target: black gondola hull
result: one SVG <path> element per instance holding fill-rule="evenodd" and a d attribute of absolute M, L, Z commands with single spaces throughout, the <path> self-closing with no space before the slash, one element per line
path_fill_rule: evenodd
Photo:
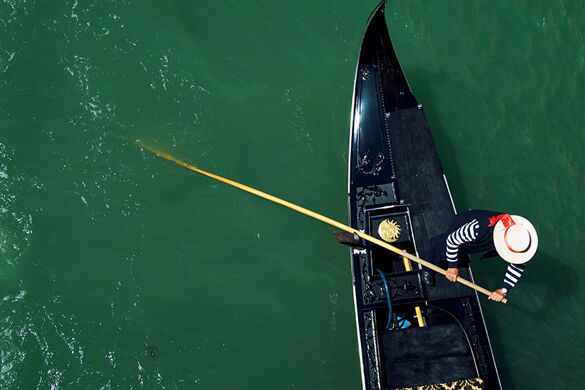
<path fill-rule="evenodd" d="M 382 239 L 377 230 L 383 219 L 395 221 L 403 230 L 394 245 L 421 257 L 430 246 L 431 238 L 443 232 L 456 213 L 447 183 L 424 111 L 411 91 L 392 46 L 384 17 L 385 2 L 381 2 L 371 15 L 362 44 L 355 79 L 350 140 L 349 185 L 350 226 Z M 351 254 L 357 322 L 364 389 L 378 389 L 425 385 L 470 377 L 481 377 L 487 389 L 501 389 L 500 383 L 478 297 L 474 290 L 438 277 L 435 286 L 429 287 L 422 282 L 419 268 L 406 272 L 399 257 L 380 248 L 370 247 L 364 250 L 352 250 Z M 382 279 L 376 269 L 382 270 L 392 286 L 410 286 L 391 300 L 397 311 L 407 313 L 416 307 L 422 309 L 427 329 L 413 327 L 408 329 L 392 331 L 385 330 L 387 311 L 386 293 Z M 407 358 L 393 346 L 428 338 L 431 333 L 436 342 L 427 348 L 412 347 L 412 355 Z M 460 332 L 457 345 L 449 351 L 450 336 L 458 328 Z M 460 267 L 460 276 L 473 280 L 469 265 Z"/>

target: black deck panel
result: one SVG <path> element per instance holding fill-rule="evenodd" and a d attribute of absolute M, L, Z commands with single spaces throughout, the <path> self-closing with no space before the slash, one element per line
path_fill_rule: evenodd
<path fill-rule="evenodd" d="M 472 359 L 469 344 L 457 323 L 447 324 L 421 328 L 412 328 L 396 331 L 384 331 L 382 339 L 386 373 L 386 378 L 389 388 L 399 388 L 449 382 L 477 377 L 478 373 Z M 446 337 L 451 341 L 447 344 L 441 341 Z"/>
<path fill-rule="evenodd" d="M 421 258 L 429 248 L 431 238 L 444 232 L 455 213 L 445 179 L 443 170 L 423 108 L 419 106 L 405 109 L 394 112 L 389 115 L 390 141 L 393 146 L 393 158 L 395 169 L 395 178 L 397 197 L 405 203 L 413 205 L 409 208 L 411 214 L 412 224 L 418 252 Z M 473 290 L 459 283 L 453 283 L 438 275 L 434 288 L 428 289 L 429 299 L 443 299 L 447 297 L 456 297 L 475 294 Z M 460 265 L 460 276 L 469 280 L 471 276 L 468 266 Z"/>
<path fill-rule="evenodd" d="M 425 251 L 429 246 L 427 240 L 422 241 L 417 237 L 431 237 L 443 233 L 446 227 L 444 221 L 450 221 L 455 214 L 449 193 L 445 184 L 443 170 L 422 105 L 391 113 L 389 114 L 390 141 L 393 146 L 393 158 L 398 186 L 398 196 L 406 203 L 411 204 L 411 215 L 415 217 L 413 222 L 419 246 Z"/>

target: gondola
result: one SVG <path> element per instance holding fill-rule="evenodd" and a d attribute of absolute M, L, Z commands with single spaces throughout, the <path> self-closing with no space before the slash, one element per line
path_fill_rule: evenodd
<path fill-rule="evenodd" d="M 375 8 L 369 19 L 361 46 L 355 78 L 351 123 L 349 169 L 349 213 L 351 226 L 415 255 L 421 257 L 430 246 L 431 238 L 443 232 L 456 211 L 423 108 L 411 91 L 391 43 L 384 15 L 385 0 Z M 363 389 L 441 388 L 458 389 L 502 389 L 479 300 L 475 291 L 458 283 L 451 283 L 438 274 L 434 285 L 426 285 L 422 279 L 420 266 L 382 248 L 373 245 L 350 249 L 353 277 L 354 297 Z M 460 266 L 460 276 L 472 281 L 473 277 L 468 263 Z"/>

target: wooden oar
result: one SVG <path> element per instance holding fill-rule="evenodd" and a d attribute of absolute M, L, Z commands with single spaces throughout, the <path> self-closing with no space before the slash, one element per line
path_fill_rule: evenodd
<path fill-rule="evenodd" d="M 245 185 L 236 182 L 208 172 L 175 158 L 168 154 L 137 141 L 136 144 L 142 148 L 149 151 L 186 168 L 230 185 L 286 207 L 316 219 L 335 227 L 348 232 L 357 234 L 361 238 L 373 243 L 420 264 L 445 276 L 447 271 L 435 265 L 399 249 L 383 241 L 358 230 L 327 217 L 302 207 Z M 465 279 L 457 276 L 457 282 L 461 283 L 486 295 L 491 296 L 492 292 Z M 501 302 L 505 303 L 508 301 L 504 298 Z"/>

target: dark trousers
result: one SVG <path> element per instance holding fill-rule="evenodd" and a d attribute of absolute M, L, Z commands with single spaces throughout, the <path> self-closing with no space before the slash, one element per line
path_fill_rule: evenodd
<path fill-rule="evenodd" d="M 436 236 L 431 239 L 431 246 L 424 255 L 423 259 L 433 264 L 442 268 L 447 268 L 448 264 L 446 256 L 446 240 L 449 234 L 445 233 L 440 235 Z M 458 260 L 458 266 L 464 266 L 468 265 L 468 256 L 463 254 L 463 257 L 460 249 Z M 426 267 L 422 269 L 431 272 L 435 272 Z"/>
<path fill-rule="evenodd" d="M 446 252 L 446 239 L 448 235 L 446 233 L 436 236 L 431 239 L 431 246 L 424 255 L 423 259 L 437 266 L 442 265 L 447 263 Z"/>

